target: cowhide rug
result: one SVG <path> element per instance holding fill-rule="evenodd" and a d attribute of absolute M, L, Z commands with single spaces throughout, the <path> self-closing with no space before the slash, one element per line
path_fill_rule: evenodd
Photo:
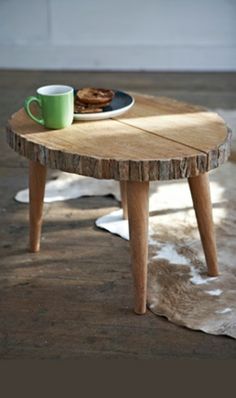
<path fill-rule="evenodd" d="M 210 173 L 212 200 L 218 250 L 218 256 L 221 275 L 216 278 L 207 278 L 206 267 L 187 181 L 178 181 L 163 183 L 151 183 L 150 205 L 148 301 L 149 309 L 156 314 L 167 317 L 171 322 L 208 333 L 218 335 L 226 335 L 236 338 L 236 251 L 235 243 L 236 235 L 236 186 L 235 182 L 236 168 L 236 163 L 229 162 L 218 169 Z M 112 194 L 119 200 L 119 187 L 116 182 L 108 180 L 98 180 L 60 172 L 58 178 L 47 183 L 46 188 L 45 202 L 75 198 L 86 195 L 103 195 Z M 125 239 L 129 239 L 128 222 L 122 219 L 122 211 L 118 210 L 96 220 L 97 226 L 119 235 Z M 236 128 L 236 111 L 220 111 L 219 112 L 232 128 Z M 16 200 L 23 202 L 28 202 L 28 189 L 17 193 Z M 233 137 L 233 151 L 236 141 Z"/>

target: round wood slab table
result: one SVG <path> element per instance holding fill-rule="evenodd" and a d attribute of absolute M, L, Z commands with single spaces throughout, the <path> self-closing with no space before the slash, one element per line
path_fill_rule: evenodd
<path fill-rule="evenodd" d="M 218 276 L 217 256 L 208 177 L 208 172 L 225 162 L 229 156 L 231 132 L 220 116 L 201 107 L 162 97 L 153 97 L 134 94 L 135 106 L 121 117 L 99 121 L 75 122 L 69 127 L 61 130 L 48 130 L 31 120 L 22 109 L 15 113 L 8 122 L 7 131 L 7 142 L 15 151 L 29 159 L 30 219 L 30 251 L 37 252 L 40 248 L 43 202 L 47 167 L 101 179 L 114 179 L 120 181 L 122 202 L 124 217 L 129 219 L 131 260 L 134 283 L 134 309 L 137 314 L 144 314 L 146 308 L 148 241 L 148 205 L 149 181 L 188 178 L 209 276 Z"/>

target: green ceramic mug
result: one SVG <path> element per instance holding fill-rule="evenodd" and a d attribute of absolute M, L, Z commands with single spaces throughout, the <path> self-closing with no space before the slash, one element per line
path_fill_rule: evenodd
<path fill-rule="evenodd" d="M 74 91 L 72 87 L 63 85 L 47 85 L 49 86 L 44 86 L 37 89 L 37 96 L 31 96 L 26 98 L 24 106 L 26 113 L 36 122 L 48 128 L 55 129 L 61 129 L 66 127 L 72 124 L 73 119 L 74 107 Z M 41 117 L 32 114 L 30 107 L 30 103 L 35 102 L 39 105 L 41 112 Z"/>

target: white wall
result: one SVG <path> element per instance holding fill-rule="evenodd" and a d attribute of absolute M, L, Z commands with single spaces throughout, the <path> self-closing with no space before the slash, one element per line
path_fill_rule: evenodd
<path fill-rule="evenodd" d="M 0 68 L 87 69 L 98 70 L 102 69 L 123 70 L 236 70 L 236 0 L 0 0 Z"/>

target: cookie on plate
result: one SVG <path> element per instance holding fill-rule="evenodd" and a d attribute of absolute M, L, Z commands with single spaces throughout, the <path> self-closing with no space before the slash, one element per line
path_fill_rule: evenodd
<path fill-rule="evenodd" d="M 104 109 L 100 106 L 95 104 L 85 104 L 80 102 L 78 98 L 79 97 L 75 97 L 74 106 L 74 113 L 96 113 L 104 111 L 102 110 Z"/>
<path fill-rule="evenodd" d="M 84 103 L 83 105 L 81 104 L 75 103 L 74 106 L 74 113 L 98 113 L 103 111 L 103 108 L 99 108 L 98 106 L 90 107 L 92 106 L 86 106 Z"/>
<path fill-rule="evenodd" d="M 107 106 L 112 100 L 114 96 L 114 92 L 112 90 L 100 88 L 82 88 L 77 91 L 77 96 L 79 100 L 79 102 L 86 104 L 91 104 L 101 106 Z"/>

